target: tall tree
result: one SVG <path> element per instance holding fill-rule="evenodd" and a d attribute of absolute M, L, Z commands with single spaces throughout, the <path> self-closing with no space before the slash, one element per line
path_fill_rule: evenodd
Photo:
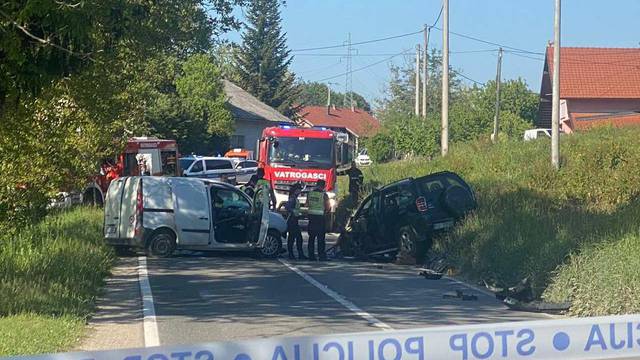
<path fill-rule="evenodd" d="M 262 101 L 278 110 L 286 116 L 295 116 L 299 109 L 299 104 L 295 104 L 298 98 L 299 90 L 295 83 L 295 76 L 289 70 L 292 58 L 286 44 L 286 36 L 281 27 L 281 18 L 278 0 L 250 0 L 246 17 L 245 31 L 242 36 L 243 41 L 236 57 L 239 75 L 239 85 Z"/>

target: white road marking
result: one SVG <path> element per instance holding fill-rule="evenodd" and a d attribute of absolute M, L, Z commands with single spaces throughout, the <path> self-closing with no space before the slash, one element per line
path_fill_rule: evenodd
<path fill-rule="evenodd" d="M 282 259 L 279 259 L 280 262 L 292 271 L 333 299 L 360 317 L 364 319 L 373 326 L 386 331 L 395 330 L 390 326 L 381 321 L 372 315 L 361 309 L 353 303 L 348 300 L 341 295 L 331 289 L 327 286 L 319 282 L 309 275 L 297 267 Z"/>
<path fill-rule="evenodd" d="M 143 320 L 144 336 L 144 343 L 145 347 L 159 346 L 160 343 L 155 311 L 153 297 L 148 276 L 147 264 L 146 257 L 142 256 L 138 257 L 139 262 L 138 271 L 139 282 L 142 299 Z"/>

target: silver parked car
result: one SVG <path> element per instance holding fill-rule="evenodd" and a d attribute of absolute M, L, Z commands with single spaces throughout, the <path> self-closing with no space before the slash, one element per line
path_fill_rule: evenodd
<path fill-rule="evenodd" d="M 182 175 L 186 177 L 190 177 L 214 179 L 232 184 L 236 184 L 237 180 L 234 159 L 221 157 L 188 156 L 179 159 L 182 170 L 183 170 Z"/>
<path fill-rule="evenodd" d="M 255 160 L 246 160 L 238 159 L 235 164 L 236 174 L 236 182 L 239 184 L 243 184 L 248 183 L 251 177 L 257 173 L 258 166 L 258 162 Z"/>
<path fill-rule="evenodd" d="M 114 246 L 118 250 L 125 251 L 132 248 L 145 249 L 151 256 L 169 256 L 177 249 L 205 251 L 210 250 L 255 250 L 265 257 L 273 258 L 280 254 L 282 247 L 282 236 L 286 230 L 286 223 L 283 217 L 259 203 L 254 204 L 246 194 L 230 185 L 222 182 L 203 179 L 191 178 L 138 176 L 119 178 L 111 182 L 106 196 L 104 216 L 104 237 L 107 244 Z"/>

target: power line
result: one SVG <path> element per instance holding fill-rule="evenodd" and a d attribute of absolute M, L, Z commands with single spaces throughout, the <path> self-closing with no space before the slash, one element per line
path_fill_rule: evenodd
<path fill-rule="evenodd" d="M 351 43 L 351 46 L 361 45 L 366 44 L 384 41 L 405 37 L 414 35 L 422 33 L 423 29 L 413 32 L 381 38 Z M 343 48 L 349 46 L 346 44 L 341 44 L 337 45 L 326 46 L 310 48 L 294 49 L 290 52 L 296 52 L 309 51 L 329 49 L 338 48 Z"/>
<path fill-rule="evenodd" d="M 346 57 L 347 55 L 346 53 L 342 54 L 343 53 L 304 53 L 300 54 L 293 55 L 295 56 L 307 56 L 330 57 Z M 451 50 L 450 54 L 459 54 L 482 53 L 497 52 L 498 50 L 497 48 L 495 49 L 472 50 L 452 51 Z M 389 56 L 396 55 L 393 53 L 359 53 L 357 54 L 352 54 L 351 57 L 370 57 Z"/>
<path fill-rule="evenodd" d="M 530 51 L 506 45 L 485 40 L 468 35 L 454 32 L 449 30 L 449 33 L 457 36 L 475 41 L 487 44 L 505 48 L 505 49 L 509 49 L 513 51 L 517 51 L 523 53 L 538 55 L 544 55 L 544 53 Z M 442 32 L 442 28 L 435 26 L 431 27 Z"/>
<path fill-rule="evenodd" d="M 431 27 L 433 27 L 437 25 L 442 15 L 444 9 L 444 5 L 443 7 L 442 5 L 439 13 L 436 19 Z"/>
<path fill-rule="evenodd" d="M 349 72 L 347 72 L 333 76 L 321 79 L 314 81 L 320 82 L 337 78 L 347 75 L 347 74 L 356 72 L 373 67 L 374 66 L 383 63 L 392 59 L 398 56 L 403 55 L 410 51 L 412 49 L 407 49 L 402 52 L 395 54 L 394 55 L 379 61 L 370 64 L 356 69 L 354 69 Z"/>
<path fill-rule="evenodd" d="M 453 69 L 451 69 L 452 72 L 474 83 L 478 85 L 485 86 L 486 84 L 482 82 L 475 80 L 467 76 L 460 72 Z"/>

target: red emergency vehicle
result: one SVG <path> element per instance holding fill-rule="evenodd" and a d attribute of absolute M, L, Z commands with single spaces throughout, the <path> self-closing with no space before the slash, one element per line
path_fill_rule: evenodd
<path fill-rule="evenodd" d="M 104 202 L 104 196 L 112 180 L 122 176 L 150 175 L 159 176 L 177 176 L 179 172 L 177 160 L 179 156 L 177 144 L 175 140 L 166 140 L 153 137 L 135 137 L 129 139 L 125 147 L 124 151 L 115 158 L 104 159 L 100 167 L 100 174 L 93 177 L 91 183 L 86 187 L 82 193 L 82 202 L 86 204 L 92 204 L 101 206 Z"/>
<path fill-rule="evenodd" d="M 266 178 L 271 184 L 276 196 L 277 203 L 276 208 L 281 212 L 284 208 L 284 204 L 288 198 L 290 188 L 294 183 L 301 182 L 307 186 L 299 200 L 304 211 L 306 205 L 306 193 L 321 179 L 325 181 L 327 194 L 329 195 L 331 207 L 331 227 L 332 227 L 337 204 L 337 173 L 350 165 L 350 159 L 343 156 L 348 151 L 343 151 L 343 147 L 347 146 L 346 134 L 322 128 L 305 128 L 286 126 L 279 127 L 271 127 L 264 129 L 258 148 L 258 158 L 260 166 L 264 168 Z"/>

